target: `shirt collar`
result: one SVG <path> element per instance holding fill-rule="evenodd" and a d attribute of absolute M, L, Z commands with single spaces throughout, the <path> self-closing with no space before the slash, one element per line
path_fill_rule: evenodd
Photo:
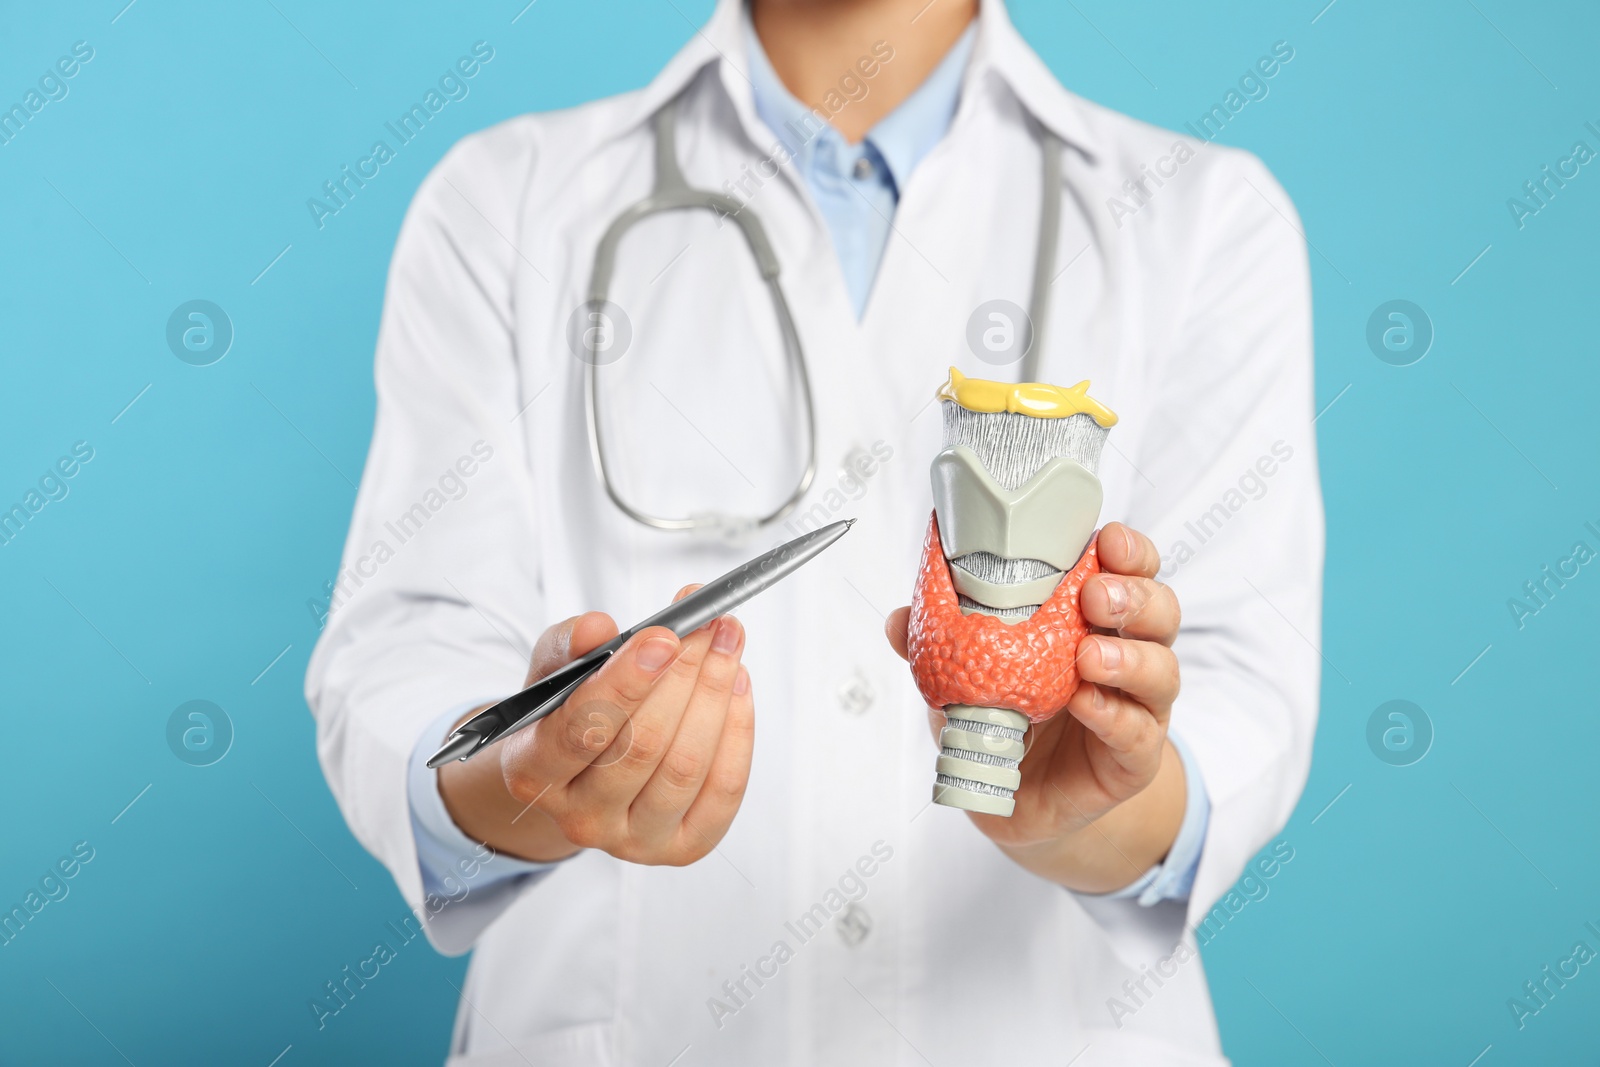
<path fill-rule="evenodd" d="M 888 115 L 879 121 L 864 138 L 881 156 L 898 188 L 903 188 L 913 170 L 947 131 L 957 108 L 967 64 L 973 49 L 978 27 L 974 23 L 964 33 L 922 84 Z M 746 11 L 741 18 L 749 78 L 755 110 L 801 167 L 808 165 L 818 139 L 829 137 L 843 143 L 843 138 L 787 89 L 771 65 Z"/>
<path fill-rule="evenodd" d="M 753 105 L 756 113 L 777 137 L 789 154 L 803 167 L 813 156 L 817 139 L 838 135 L 829 125 L 788 91 L 772 66 L 755 32 L 747 9 L 741 4 L 740 30 Z"/>
<path fill-rule="evenodd" d="M 1064 89 L 1012 25 L 1002 0 L 981 0 L 977 29 L 960 91 L 961 100 L 955 122 L 974 104 L 979 86 L 998 80 L 1011 91 L 1033 118 L 1091 158 L 1100 155 L 1100 140 L 1094 106 Z M 710 19 L 634 99 L 635 109 L 623 119 L 621 132 L 643 124 L 668 101 L 680 94 L 708 65 L 717 65 L 716 73 L 744 126 L 754 139 L 762 126 L 755 109 L 750 50 L 743 36 L 744 0 L 719 0 Z"/>
<path fill-rule="evenodd" d="M 977 24 L 969 26 L 943 59 L 916 90 L 869 131 L 867 138 L 878 150 L 889 168 L 898 188 L 902 189 L 914 169 L 947 131 L 956 112 L 965 74 L 978 31 Z"/>

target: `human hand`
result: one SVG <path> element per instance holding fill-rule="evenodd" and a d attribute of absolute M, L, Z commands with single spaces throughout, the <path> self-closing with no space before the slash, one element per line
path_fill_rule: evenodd
<path fill-rule="evenodd" d="M 668 629 L 655 626 L 632 637 L 552 715 L 498 743 L 494 756 L 441 767 L 441 792 L 457 824 L 471 836 L 531 860 L 556 860 L 585 848 L 597 848 L 620 859 L 647 864 L 686 865 L 704 856 L 721 840 L 738 810 L 747 784 L 753 747 L 754 715 L 749 673 L 740 663 L 745 633 L 737 619 L 724 615 L 681 641 Z M 616 636 L 619 630 L 608 615 L 593 611 L 548 628 L 533 649 L 527 685 Z M 466 777 L 477 763 L 492 765 L 494 782 Z"/>
<path fill-rule="evenodd" d="M 1077 664 L 1082 682 L 1062 713 L 1031 727 L 1011 818 L 969 812 L 978 828 L 1025 865 L 1074 888 L 1098 892 L 1128 884 L 1165 855 L 1182 821 L 1184 798 L 1181 762 L 1165 739 L 1171 710 L 1179 688 L 1179 666 L 1170 647 L 1178 633 L 1181 613 L 1174 591 L 1155 580 L 1160 555 L 1149 538 L 1120 523 L 1109 523 L 1098 536 L 1101 573 L 1084 582 L 1079 607 L 1094 631 L 1078 645 Z M 885 630 L 895 651 L 905 659 L 908 606 L 891 613 Z M 930 726 L 936 738 L 945 721 L 942 711 L 929 709 Z M 1140 810 L 1112 820 L 1113 812 L 1138 798 Z"/>

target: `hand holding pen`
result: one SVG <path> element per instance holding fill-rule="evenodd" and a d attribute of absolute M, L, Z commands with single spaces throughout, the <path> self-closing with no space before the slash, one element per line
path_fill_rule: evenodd
<path fill-rule="evenodd" d="M 525 691 L 458 724 L 437 757 L 440 793 L 452 818 L 466 835 L 513 856 L 549 862 L 591 847 L 635 863 L 685 865 L 705 856 L 724 835 L 739 808 L 749 776 L 754 733 L 754 710 L 749 673 L 741 664 L 745 630 L 726 610 L 784 577 L 842 535 L 850 524 L 842 522 L 796 539 L 707 585 L 685 587 L 671 606 L 637 626 L 617 645 L 618 630 L 610 616 L 593 611 L 548 628 L 534 649 Z M 571 674 L 576 687 L 560 684 Z"/>
<path fill-rule="evenodd" d="M 558 710 L 533 728 L 516 733 L 475 761 L 446 763 L 440 770 L 440 790 L 452 817 L 468 836 L 527 859 L 554 860 L 593 847 L 634 862 L 682 865 L 702 857 L 723 837 L 741 803 L 749 771 L 754 732 L 754 707 L 748 670 L 741 664 L 745 632 L 737 619 L 725 615 L 681 640 L 664 627 L 653 627 L 636 634 Z M 616 636 L 617 628 L 609 615 L 592 611 L 549 628 L 539 640 L 530 665 L 529 684 Z"/>

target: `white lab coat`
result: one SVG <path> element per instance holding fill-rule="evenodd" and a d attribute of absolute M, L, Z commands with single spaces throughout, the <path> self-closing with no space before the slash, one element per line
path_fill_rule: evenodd
<path fill-rule="evenodd" d="M 856 529 L 802 571 L 742 608 L 758 715 L 754 763 L 744 807 L 716 852 L 688 868 L 635 866 L 586 852 L 518 893 L 469 892 L 429 929 L 441 951 L 475 950 L 453 1042 L 451 1064 L 1064 1064 L 1223 1064 L 1206 979 L 1189 954 L 1128 1016 L 1107 1003 L 1165 958 L 1287 820 L 1306 776 L 1316 715 L 1323 526 L 1313 432 L 1309 278 L 1303 240 L 1289 199 L 1256 158 L 1212 144 L 1177 163 L 1175 137 L 1066 93 L 1015 32 L 998 2 L 985 0 L 976 49 L 951 130 L 907 182 L 864 320 L 856 322 L 827 230 L 790 170 L 743 186 L 773 239 L 817 394 L 819 477 L 801 509 L 816 521 L 858 516 Z M 652 184 L 651 114 L 683 89 L 678 158 L 693 184 L 716 189 L 753 172 L 776 140 L 753 112 L 735 0 L 728 0 L 646 89 L 565 111 L 520 117 L 460 142 L 420 188 L 397 242 L 377 351 L 378 417 L 346 547 L 344 590 L 307 673 L 324 770 L 351 828 L 416 906 L 423 897 L 406 797 L 406 764 L 424 729 L 447 710 L 515 691 L 540 630 L 579 611 L 602 608 L 626 625 L 661 607 L 684 582 L 707 579 L 798 531 L 781 525 L 735 547 L 647 530 L 623 517 L 596 483 L 585 431 L 581 370 L 565 338 L 603 228 Z M 1154 537 L 1183 607 L 1182 691 L 1172 718 L 1199 763 L 1212 805 L 1209 836 L 1188 908 L 1079 897 L 1014 866 L 956 810 L 928 806 L 935 753 L 916 688 L 882 635 L 884 613 L 908 601 L 931 504 L 928 468 L 941 434 L 933 393 L 951 363 L 978 377 L 1015 375 L 976 360 L 965 341 L 971 311 L 990 298 L 1027 304 L 1041 191 L 1036 119 L 1066 141 L 1060 251 L 1042 379 L 1069 384 L 1085 378 L 1120 417 L 1102 465 L 1105 511 Z M 625 241 L 613 295 L 632 323 L 630 349 L 604 373 L 607 422 L 632 499 L 663 511 L 773 507 L 795 483 L 798 441 L 769 302 L 732 226 L 703 214 L 660 217 Z M 1139 197 L 1123 186 L 1143 165 L 1168 176 Z M 829 926 L 794 925 L 820 903 Z"/>

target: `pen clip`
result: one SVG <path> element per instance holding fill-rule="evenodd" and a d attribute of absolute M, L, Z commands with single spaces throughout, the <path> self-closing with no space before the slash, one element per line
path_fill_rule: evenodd
<path fill-rule="evenodd" d="M 548 674 L 520 692 L 476 714 L 455 728 L 445 742 L 426 762 L 433 769 L 452 760 L 467 760 L 503 737 L 559 708 L 575 688 L 607 661 L 627 635 L 621 635 L 616 639 Z"/>
<path fill-rule="evenodd" d="M 627 635 L 619 637 L 540 679 L 528 688 L 489 709 L 497 713 L 504 724 L 503 730 L 496 734 L 496 738 L 515 731 L 523 726 L 546 716 L 559 708 L 578 686 L 608 661 Z"/>

